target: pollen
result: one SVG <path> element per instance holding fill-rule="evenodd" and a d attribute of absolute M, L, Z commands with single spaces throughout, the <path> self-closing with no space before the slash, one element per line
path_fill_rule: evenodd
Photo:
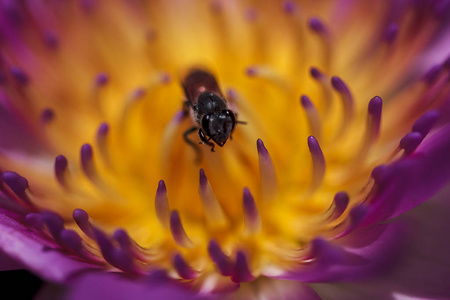
<path fill-rule="evenodd" d="M 408 48 L 409 55 L 419 52 L 426 43 L 432 25 L 415 26 L 409 13 L 385 24 L 387 12 L 378 4 L 355 3 L 355 9 L 365 25 L 354 27 L 345 22 L 336 28 L 331 12 L 309 2 L 262 1 L 261 6 L 253 7 L 250 1 L 151 1 L 138 10 L 132 2 L 108 3 L 99 1 L 91 7 L 62 4 L 51 19 L 44 41 L 35 41 L 41 27 L 24 26 L 23 55 L 19 59 L 8 45 L 2 46 L 2 55 L 11 66 L 4 94 L 19 99 L 14 109 L 35 122 L 26 129 L 40 147 L 30 150 L 41 157 L 40 164 L 24 155 L 0 155 L 1 164 L 14 172 L 3 172 L 2 179 L 11 195 L 25 208 L 27 223 L 57 245 L 57 249 L 108 270 L 141 276 L 162 268 L 173 278 L 189 283 L 201 292 L 214 280 L 213 289 L 221 289 L 310 263 L 319 258 L 330 240 L 340 238 L 353 231 L 366 214 L 372 191 L 377 185 L 379 167 L 412 154 L 429 132 L 439 116 L 434 110 L 444 99 L 443 95 L 432 92 L 443 86 L 447 76 L 442 68 L 404 88 L 392 84 L 399 75 L 408 72 L 408 57 L 401 58 L 401 49 Z M 191 135 L 192 142 L 200 151 L 202 159 L 198 161 L 196 152 L 182 136 L 192 126 L 201 128 L 182 110 L 186 95 L 182 85 L 183 74 L 200 66 L 213 74 L 229 108 L 243 124 L 237 125 L 226 144 L 212 152 L 196 134 Z M 28 54 L 29 46 L 38 43 L 37 53 Z M 417 39 L 409 39 L 410 30 L 416 30 Z M 403 63 L 391 64 L 394 58 Z"/>

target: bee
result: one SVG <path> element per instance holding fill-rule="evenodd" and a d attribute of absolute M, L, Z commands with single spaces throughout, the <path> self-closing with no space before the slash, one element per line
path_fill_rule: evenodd
<path fill-rule="evenodd" d="M 183 137 L 186 142 L 194 149 L 197 155 L 197 161 L 200 161 L 200 150 L 197 144 L 188 137 L 193 133 L 197 131 L 201 141 L 200 144 L 205 144 L 211 147 L 211 151 L 214 152 L 215 144 L 221 147 L 223 147 L 234 131 L 237 124 L 246 124 L 246 122 L 238 121 L 236 113 L 231 110 L 226 100 L 222 94 L 215 78 L 210 72 L 199 69 L 192 69 L 186 76 L 182 82 L 182 86 L 187 100 L 183 104 L 183 110 L 186 116 L 190 115 L 192 121 L 195 125 L 184 132 Z"/>

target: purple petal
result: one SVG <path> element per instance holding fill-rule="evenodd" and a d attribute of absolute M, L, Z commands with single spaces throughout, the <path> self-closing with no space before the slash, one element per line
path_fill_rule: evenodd
<path fill-rule="evenodd" d="M 450 241 L 447 237 L 450 230 L 450 224 L 448 216 L 450 215 L 450 186 L 448 186 L 430 200 L 400 217 L 398 221 L 407 222 L 408 228 L 406 235 L 406 241 L 401 254 L 392 266 L 391 270 L 383 275 L 372 279 L 355 283 L 320 283 L 312 285 L 318 294 L 325 299 L 345 300 L 350 299 L 393 299 L 393 290 L 398 295 L 406 295 L 409 300 L 411 296 L 415 299 L 450 299 L 450 291 L 448 283 L 450 276 L 449 260 L 450 246 Z"/>
<path fill-rule="evenodd" d="M 450 125 L 448 125 L 431 136 L 427 137 L 415 151 L 410 156 L 391 165 L 386 167 L 376 184 L 373 198 L 371 202 L 370 212 L 363 223 L 366 225 L 393 218 L 415 207 L 425 201 L 446 184 L 450 178 Z"/>
<path fill-rule="evenodd" d="M 153 276 L 148 279 L 143 277 L 139 279 L 135 279 L 128 278 L 122 274 L 116 273 L 97 273 L 91 272 L 79 277 L 70 288 L 66 299 L 71 300 L 100 299 L 107 299 L 111 300 L 120 299 L 131 299 L 135 300 L 160 299 L 172 300 L 185 299 L 206 299 L 206 297 L 201 297 L 196 295 L 191 291 L 184 288 L 180 283 L 179 285 L 169 279 L 158 276 Z"/>
<path fill-rule="evenodd" d="M 60 282 L 66 281 L 74 274 L 86 269 L 93 268 L 93 266 L 73 259 L 58 250 L 52 248 L 45 245 L 41 237 L 22 224 L 6 216 L 4 212 L 0 210 L 0 248 L 6 254 L 21 263 L 35 273 L 45 279 Z"/>
<path fill-rule="evenodd" d="M 373 225 L 365 228 L 360 228 L 344 238 L 330 242 L 320 238 L 313 240 L 311 244 L 311 255 L 312 261 L 308 263 L 302 263 L 283 273 L 274 275 L 266 273 L 267 277 L 308 282 L 351 281 L 375 275 L 389 270 L 394 259 L 397 258 L 402 245 L 403 224 L 392 224 Z"/>

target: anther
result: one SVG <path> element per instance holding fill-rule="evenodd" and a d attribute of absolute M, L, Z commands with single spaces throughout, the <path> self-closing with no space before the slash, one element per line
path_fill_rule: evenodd
<path fill-rule="evenodd" d="M 285 13 L 290 14 L 294 14 L 297 10 L 298 8 L 296 2 L 288 0 L 282 3 L 282 8 Z"/>
<path fill-rule="evenodd" d="M 261 229 L 261 218 L 258 211 L 255 201 L 248 188 L 244 188 L 243 197 L 243 206 L 244 218 L 245 226 L 247 233 L 252 234 L 259 232 Z"/>
<path fill-rule="evenodd" d="M 328 217 L 328 221 L 331 222 L 335 220 L 341 216 L 346 209 L 348 205 L 349 201 L 349 197 L 347 193 L 345 192 L 337 192 L 334 197 L 333 202 L 330 208 L 331 212 L 330 216 Z"/>
<path fill-rule="evenodd" d="M 236 264 L 235 262 L 233 273 L 231 277 L 232 281 L 236 283 L 253 281 L 254 277 L 251 272 L 249 267 L 247 257 L 243 251 L 238 251 L 236 255 Z"/>
<path fill-rule="evenodd" d="M 225 216 L 221 207 L 205 174 L 203 169 L 200 169 L 199 174 L 199 193 L 206 215 L 207 220 L 211 225 L 224 226 L 227 222 Z"/>
<path fill-rule="evenodd" d="M 55 50 L 57 49 L 59 45 L 59 41 L 58 37 L 55 32 L 48 30 L 44 32 L 42 37 L 45 44 L 50 50 Z"/>
<path fill-rule="evenodd" d="M 7 184 L 12 191 L 23 201 L 28 205 L 32 207 L 34 207 L 29 197 L 26 192 L 26 191 L 29 187 L 27 179 L 14 172 L 8 172 L 8 171 L 2 173 L 2 178 L 3 182 Z"/>
<path fill-rule="evenodd" d="M 274 165 L 269 153 L 266 148 L 262 140 L 258 138 L 257 143 L 257 147 L 259 163 L 260 177 L 261 183 L 262 197 L 264 201 L 268 201 L 272 199 L 276 196 L 278 188 L 277 178 L 276 175 Z"/>
<path fill-rule="evenodd" d="M 168 199 L 166 186 L 163 180 L 159 180 L 158 187 L 156 192 L 155 201 L 155 209 L 156 215 L 161 225 L 168 229 L 170 226 L 170 211 Z"/>
<path fill-rule="evenodd" d="M 355 160 L 355 162 L 360 163 L 362 159 L 364 159 L 373 145 L 376 141 L 379 135 L 381 125 L 382 105 L 382 99 L 376 95 L 375 97 L 371 99 L 368 105 L 368 112 L 366 126 L 365 136 L 362 142 L 362 145 L 358 152 L 358 159 Z"/>
<path fill-rule="evenodd" d="M 331 82 L 332 86 L 336 92 L 340 95 L 341 102 L 343 107 L 343 115 L 342 124 L 337 134 L 337 137 L 340 137 L 345 131 L 347 127 L 353 119 L 354 113 L 354 102 L 353 97 L 347 85 L 338 77 L 335 76 L 331 78 Z"/>
<path fill-rule="evenodd" d="M 110 154 L 108 150 L 107 141 L 109 130 L 109 126 L 107 123 L 103 123 L 101 124 L 100 124 L 97 130 L 96 141 L 97 139 L 97 145 L 100 155 L 105 163 L 109 168 L 112 168 L 112 166 Z"/>
<path fill-rule="evenodd" d="M 271 84 L 279 88 L 284 92 L 288 92 L 287 93 L 291 92 L 292 88 L 289 86 L 288 82 L 273 69 L 269 67 L 265 66 L 259 66 L 253 65 L 246 68 L 245 72 L 247 76 L 252 77 L 259 78 L 266 81 Z"/>
<path fill-rule="evenodd" d="M 170 219 L 170 230 L 173 238 L 177 245 L 184 248 L 188 248 L 193 247 L 193 243 L 192 242 L 187 235 L 181 222 L 181 220 L 179 214 L 177 210 L 175 210 L 171 212 Z"/>
<path fill-rule="evenodd" d="M 61 155 L 60 155 L 55 158 L 54 168 L 55 176 L 58 182 L 62 187 L 67 188 L 68 188 L 67 178 L 68 176 L 68 162 L 65 156 Z"/>
<path fill-rule="evenodd" d="M 94 164 L 93 157 L 93 150 L 91 145 L 89 144 L 85 144 L 81 147 L 80 156 L 81 166 L 84 173 L 93 183 L 100 185 L 100 184 L 97 172 Z"/>
<path fill-rule="evenodd" d="M 412 132 L 419 132 L 424 137 L 429 133 L 440 116 L 440 112 L 436 110 L 432 110 L 427 112 L 418 119 L 417 119 L 412 128 Z"/>
<path fill-rule="evenodd" d="M 26 222 L 35 228 L 38 229 L 42 229 L 42 228 L 44 225 L 44 221 L 41 215 L 37 213 L 28 213 L 25 218 Z"/>
<path fill-rule="evenodd" d="M 55 116 L 55 115 L 54 111 L 50 108 L 46 108 L 41 111 L 41 113 L 40 118 L 42 123 L 47 124 L 54 120 Z"/>
<path fill-rule="evenodd" d="M 209 244 L 208 245 L 208 253 L 210 257 L 213 262 L 217 267 L 220 273 L 225 276 L 231 276 L 233 271 L 233 264 L 230 258 L 223 252 L 218 243 L 214 240 L 210 240 Z"/>
<path fill-rule="evenodd" d="M 196 271 L 190 266 L 188 264 L 179 253 L 178 255 L 178 253 L 174 255 L 173 260 L 173 265 L 179 276 L 184 279 L 193 279 L 197 277 L 199 275 L 197 271 Z"/>
<path fill-rule="evenodd" d="M 386 29 L 384 35 L 384 39 L 388 45 L 392 45 L 398 35 L 399 27 L 397 23 L 390 23 Z"/>
<path fill-rule="evenodd" d="M 311 67 L 310 69 L 310 73 L 311 77 L 317 81 L 320 85 L 321 91 L 321 97 L 324 101 L 322 107 L 324 107 L 324 113 L 327 114 L 330 110 L 332 98 L 332 94 L 328 76 L 327 76 L 323 73 L 317 68 L 315 67 Z"/>
<path fill-rule="evenodd" d="M 324 155 L 316 138 L 312 136 L 308 136 L 308 145 L 312 160 L 312 164 L 313 168 L 312 173 L 312 179 L 310 187 L 310 192 L 314 192 L 322 183 L 325 174 L 326 166 Z"/>
<path fill-rule="evenodd" d="M 304 95 L 300 97 L 300 102 L 306 114 L 311 134 L 319 139 L 320 139 L 322 130 L 320 117 L 316 108 L 309 98 L 305 95 Z"/>
<path fill-rule="evenodd" d="M 361 223 L 368 214 L 369 210 L 367 206 L 363 204 L 358 206 L 354 207 L 350 210 L 349 215 L 346 220 L 347 221 L 343 223 L 341 223 L 346 225 L 345 229 L 341 232 L 335 236 L 334 235 L 333 239 L 338 239 L 343 237 L 349 234 L 355 230 Z"/>
<path fill-rule="evenodd" d="M 83 232 L 85 234 L 89 237 L 93 239 L 97 239 L 94 232 L 94 228 L 91 224 L 89 220 L 89 216 L 86 211 L 85 211 L 81 209 L 75 209 L 72 215 L 74 220 L 77 224 L 78 226 Z"/>
<path fill-rule="evenodd" d="M 113 236 L 115 240 L 119 243 L 120 247 L 123 251 L 129 252 L 131 254 L 136 258 L 142 261 L 143 261 L 147 260 L 144 253 L 139 250 L 141 250 L 134 240 L 131 239 L 127 232 L 123 229 L 118 229 L 114 231 Z"/>
<path fill-rule="evenodd" d="M 28 75 L 20 68 L 16 66 L 12 66 L 10 69 L 10 72 L 13 77 L 16 81 L 18 83 L 21 85 L 26 86 L 29 82 L 30 80 Z"/>
<path fill-rule="evenodd" d="M 409 155 L 415 151 L 422 141 L 424 137 L 423 136 L 420 132 L 411 132 L 407 134 L 400 140 L 399 148 L 404 150 L 404 154 L 405 156 Z"/>
<path fill-rule="evenodd" d="M 323 59 L 323 63 L 326 70 L 329 70 L 331 66 L 331 48 L 332 50 L 331 43 L 331 38 L 330 33 L 328 29 L 320 19 L 316 17 L 311 17 L 308 22 L 308 25 L 312 32 L 316 33 L 320 38 L 321 44 L 322 42 Z"/>
<path fill-rule="evenodd" d="M 95 83 L 96 87 L 102 87 L 106 85 L 109 81 L 109 77 L 107 73 L 103 72 L 101 72 L 96 76 Z"/>
<path fill-rule="evenodd" d="M 60 233 L 64 228 L 64 223 L 62 218 L 58 214 L 51 212 L 47 211 L 41 213 L 44 223 L 48 229 L 50 233 L 54 239 L 60 246 L 64 245 L 60 238 Z"/>

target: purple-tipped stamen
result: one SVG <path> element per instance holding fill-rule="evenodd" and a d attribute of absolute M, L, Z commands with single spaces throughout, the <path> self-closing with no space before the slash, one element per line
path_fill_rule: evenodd
<path fill-rule="evenodd" d="M 60 185 L 66 188 L 68 187 L 66 179 L 68 174 L 68 162 L 65 156 L 61 155 L 60 155 L 55 158 L 54 168 L 55 176 Z"/>
<path fill-rule="evenodd" d="M 308 145 L 312 160 L 313 169 L 312 174 L 312 179 L 310 187 L 311 192 L 315 191 L 322 183 L 325 174 L 326 166 L 324 155 L 316 138 L 312 136 L 308 136 Z"/>
<path fill-rule="evenodd" d="M 244 188 L 243 195 L 243 207 L 245 227 L 248 233 L 256 233 L 260 231 L 261 229 L 261 218 L 256 205 L 255 201 L 248 188 Z"/>
<path fill-rule="evenodd" d="M 395 40 L 398 34 L 399 28 L 399 27 L 397 23 L 390 23 L 386 29 L 384 34 L 384 38 L 387 44 L 391 45 Z"/>
<path fill-rule="evenodd" d="M 338 239 L 343 237 L 349 234 L 355 230 L 362 222 L 367 215 L 368 215 L 369 209 L 367 205 L 362 204 L 351 209 L 345 223 L 341 223 L 343 224 L 347 223 L 345 229 L 341 232 L 332 238 L 334 239 Z"/>
<path fill-rule="evenodd" d="M 44 225 L 44 221 L 41 215 L 37 213 L 28 213 L 25 218 L 26 222 L 35 228 L 38 229 L 42 229 L 42 228 Z"/>
<path fill-rule="evenodd" d="M 347 85 L 339 77 L 335 76 L 331 78 L 331 83 L 333 88 L 340 96 L 341 102 L 343 106 L 344 113 L 341 127 L 338 133 L 338 137 L 343 134 L 348 125 L 352 121 L 354 114 L 354 102 L 353 97 Z"/>
<path fill-rule="evenodd" d="M 331 208 L 331 214 L 328 219 L 329 223 L 335 220 L 341 216 L 347 208 L 349 201 L 349 197 L 347 193 L 342 191 L 335 194 Z"/>
<path fill-rule="evenodd" d="M 81 166 L 84 173 L 91 181 L 96 181 L 97 177 L 97 175 L 94 164 L 93 159 L 93 150 L 91 145 L 89 144 L 85 144 L 81 147 L 80 156 Z"/>
<path fill-rule="evenodd" d="M 245 72 L 247 76 L 252 77 L 257 75 L 258 71 L 256 66 L 250 66 L 246 68 Z"/>
<path fill-rule="evenodd" d="M 33 207 L 34 207 L 26 192 L 26 191 L 29 187 L 27 179 L 14 172 L 11 172 L 7 171 L 2 173 L 2 179 L 5 184 L 23 201 L 27 204 Z"/>
<path fill-rule="evenodd" d="M 105 233 L 98 229 L 93 227 L 93 231 L 96 242 L 99 247 L 103 257 L 108 263 L 114 266 L 115 266 L 114 256 L 113 251 L 114 253 L 114 247 L 112 243 Z"/>
<path fill-rule="evenodd" d="M 106 85 L 109 81 L 109 77 L 107 73 L 103 72 L 100 72 L 96 77 L 95 81 L 95 85 L 98 87 L 102 87 Z"/>
<path fill-rule="evenodd" d="M 295 2 L 291 0 L 288 0 L 283 2 L 282 7 L 283 11 L 288 14 L 294 14 L 297 10 L 298 8 L 296 2 Z"/>
<path fill-rule="evenodd" d="M 209 244 L 208 245 L 208 253 L 210 257 L 213 262 L 217 267 L 220 273 L 225 276 L 231 276 L 233 272 L 233 264 L 230 258 L 223 252 L 218 243 L 214 240 L 210 240 Z"/>
<path fill-rule="evenodd" d="M 173 265 L 179 276 L 184 279 L 193 279 L 197 277 L 198 277 L 198 272 L 193 269 L 183 258 L 180 254 L 179 255 L 178 253 L 174 255 L 173 260 Z"/>
<path fill-rule="evenodd" d="M 182 224 L 179 214 L 177 210 L 173 210 L 170 216 L 170 228 L 171 234 L 175 242 L 181 247 L 185 248 L 189 248 L 193 246 L 192 242 L 191 241 L 187 235 Z"/>
<path fill-rule="evenodd" d="M 200 169 L 199 174 L 199 193 L 202 203 L 204 209 L 206 214 L 206 217 L 209 223 L 214 226 L 223 226 L 226 224 L 226 220 L 225 216 L 221 207 L 205 174 L 203 169 Z"/>
<path fill-rule="evenodd" d="M 56 50 L 57 49 L 59 45 L 59 41 L 58 37 L 55 32 L 51 31 L 45 31 L 42 37 L 45 44 L 48 48 L 52 50 Z"/>
<path fill-rule="evenodd" d="M 94 228 L 91 224 L 89 220 L 89 216 L 85 210 L 81 209 L 75 209 L 72 215 L 74 220 L 77 224 L 80 229 L 89 237 L 93 239 L 97 239 L 94 232 Z"/>
<path fill-rule="evenodd" d="M 261 183 L 262 197 L 264 201 L 268 201 L 274 198 L 277 194 L 278 188 L 277 178 L 274 165 L 269 153 L 266 148 L 262 140 L 258 138 L 257 143 L 257 147 L 259 163 L 260 177 Z"/>
<path fill-rule="evenodd" d="M 300 99 L 301 104 L 304 109 L 305 112 L 307 117 L 308 123 L 310 129 L 311 135 L 315 136 L 320 139 L 322 129 L 321 126 L 321 122 L 319 114 L 316 108 L 307 95 L 302 95 Z"/>
<path fill-rule="evenodd" d="M 317 237 L 311 241 L 311 255 L 315 260 L 318 264 L 326 265 L 331 264 L 338 264 L 341 259 L 341 253 L 340 249 L 333 245 L 328 241 L 323 238 Z"/>
<path fill-rule="evenodd" d="M 254 277 L 251 272 L 249 267 L 247 257 L 243 251 L 238 251 L 236 255 L 236 264 L 235 262 L 233 273 L 231 277 L 232 281 L 236 283 L 253 281 Z"/>
<path fill-rule="evenodd" d="M 102 159 L 109 168 L 113 167 L 112 166 L 110 155 L 107 145 L 107 140 L 109 132 L 109 125 L 106 123 L 101 123 L 98 128 L 96 137 L 97 141 L 97 145 L 100 155 Z"/>
<path fill-rule="evenodd" d="M 323 73 L 317 68 L 315 67 L 311 67 L 310 70 L 310 74 L 314 79 L 319 80 L 323 79 L 325 77 Z"/>
<path fill-rule="evenodd" d="M 61 241 L 60 237 L 60 233 L 64 228 L 64 222 L 60 215 L 57 214 L 52 212 L 47 211 L 41 213 L 44 224 L 45 224 L 53 238 L 60 246 L 64 246 L 64 243 Z"/>
<path fill-rule="evenodd" d="M 44 108 L 46 109 L 42 110 L 40 117 L 42 123 L 46 124 L 49 123 L 54 120 L 55 116 L 55 115 L 54 111 L 50 108 Z"/>
<path fill-rule="evenodd" d="M 249 22 L 254 22 L 258 20 L 259 14 L 256 8 L 250 8 L 246 10 L 245 10 L 244 14 L 245 20 L 247 20 Z"/>
<path fill-rule="evenodd" d="M 158 186 L 155 197 L 155 209 L 157 217 L 161 225 L 168 229 L 170 226 L 170 211 L 168 199 L 166 186 L 164 181 L 160 180 L 158 184 Z"/>
<path fill-rule="evenodd" d="M 313 17 L 309 19 L 308 24 L 309 28 L 315 32 L 321 34 L 323 34 L 327 32 L 327 30 L 325 26 L 322 21 L 318 18 L 317 17 Z"/>
<path fill-rule="evenodd" d="M 127 252 L 131 254 L 137 259 L 141 261 L 145 261 L 146 259 L 144 253 L 141 252 L 138 245 L 131 239 L 127 232 L 123 229 L 117 229 L 113 234 L 113 238 L 117 241 L 120 246 L 120 248 Z"/>
<path fill-rule="evenodd" d="M 415 151 L 416 149 L 421 143 L 424 137 L 423 136 L 420 132 L 413 132 L 406 134 L 401 140 L 399 146 L 399 148 L 404 150 L 404 155 L 409 155 Z"/>
<path fill-rule="evenodd" d="M 359 161 L 364 158 L 368 153 L 372 146 L 376 141 L 379 135 L 381 125 L 382 107 L 382 98 L 376 96 L 370 100 L 368 106 L 367 125 L 364 140 L 358 155 L 359 155 Z"/>
<path fill-rule="evenodd" d="M 16 66 L 12 66 L 10 69 L 10 72 L 13 77 L 16 81 L 18 83 L 24 86 L 28 84 L 30 80 L 28 75 L 20 68 Z"/>
<path fill-rule="evenodd" d="M 440 116 L 440 112 L 436 110 L 432 110 L 427 112 L 418 119 L 416 121 L 413 125 L 412 130 L 412 132 L 419 132 L 424 138 L 429 133 L 439 118 Z"/>

